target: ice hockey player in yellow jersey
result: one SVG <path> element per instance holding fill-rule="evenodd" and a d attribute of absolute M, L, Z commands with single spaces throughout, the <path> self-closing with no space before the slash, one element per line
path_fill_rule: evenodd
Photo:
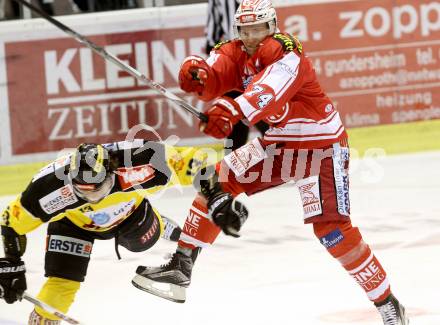
<path fill-rule="evenodd" d="M 192 147 L 173 147 L 157 142 L 136 139 L 132 141 L 125 141 L 106 144 L 81 144 L 73 153 L 60 158 L 42 169 L 35 175 L 28 186 L 3 212 L 0 222 L 5 254 L 5 258 L 0 258 L 0 295 L 8 304 L 19 300 L 26 289 L 25 264 L 21 258 L 26 248 L 26 235 L 43 223 L 48 222 L 47 241 L 45 260 L 45 275 L 48 279 L 38 295 L 39 299 L 65 313 L 73 303 L 75 295 L 86 275 L 94 240 L 115 239 L 116 251 L 119 257 L 118 244 L 133 252 L 145 251 L 154 245 L 161 236 L 166 239 L 177 241 L 181 231 L 178 225 L 171 220 L 160 215 L 150 204 L 147 198 L 148 194 L 176 183 L 184 185 L 191 184 L 192 177 L 206 162 L 206 154 Z M 59 325 L 61 320 L 37 306 L 31 313 L 28 324 L 37 325 Z"/>

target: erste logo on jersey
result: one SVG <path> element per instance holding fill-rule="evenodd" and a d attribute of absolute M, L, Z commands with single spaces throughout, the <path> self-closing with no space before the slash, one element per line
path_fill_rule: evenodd
<path fill-rule="evenodd" d="M 121 186 L 122 190 L 125 190 L 137 185 L 143 184 L 154 177 L 155 171 L 148 163 L 144 165 L 130 167 L 118 168 L 116 172 Z"/>
<path fill-rule="evenodd" d="M 76 195 L 74 194 L 72 186 L 69 184 L 50 193 L 39 200 L 39 203 L 43 211 L 47 214 L 52 214 L 63 209 L 68 206 L 78 202 Z"/>
<path fill-rule="evenodd" d="M 92 242 L 70 237 L 57 235 L 50 235 L 47 239 L 47 245 L 46 250 L 49 252 L 53 252 L 72 255 L 89 258 L 91 253 L 93 245 Z"/>

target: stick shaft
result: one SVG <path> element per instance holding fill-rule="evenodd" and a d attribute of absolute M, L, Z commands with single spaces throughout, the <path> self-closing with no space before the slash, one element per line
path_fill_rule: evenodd
<path fill-rule="evenodd" d="M 35 12 L 48 21 L 75 39 L 79 42 L 92 50 L 106 60 L 110 61 L 134 77 L 170 100 L 179 106 L 191 113 L 203 122 L 207 122 L 207 116 L 200 112 L 194 107 L 178 96 L 168 90 L 160 84 L 153 81 L 135 69 L 108 52 L 103 48 L 94 43 L 82 35 L 78 33 L 38 8 L 24 0 L 15 0 Z"/>
<path fill-rule="evenodd" d="M 82 324 L 78 321 L 66 315 L 55 308 L 52 307 L 43 302 L 36 298 L 31 296 L 26 293 L 24 293 L 23 298 L 24 299 L 43 309 L 57 317 L 65 321 L 70 324 L 77 325 Z"/>

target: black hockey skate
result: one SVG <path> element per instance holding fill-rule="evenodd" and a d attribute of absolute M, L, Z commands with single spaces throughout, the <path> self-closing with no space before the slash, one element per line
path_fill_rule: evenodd
<path fill-rule="evenodd" d="M 390 296 L 382 303 L 378 305 L 376 303 L 376 307 L 381 315 L 383 320 L 384 325 L 409 325 L 409 320 L 405 313 L 405 309 L 391 293 Z"/>
<path fill-rule="evenodd" d="M 181 303 L 185 302 L 186 298 L 186 288 L 190 285 L 192 268 L 193 266 L 193 259 L 180 252 L 176 252 L 168 263 L 159 267 L 151 267 L 139 266 L 136 271 L 137 275 L 133 278 L 132 283 L 136 288 L 171 301 Z"/>

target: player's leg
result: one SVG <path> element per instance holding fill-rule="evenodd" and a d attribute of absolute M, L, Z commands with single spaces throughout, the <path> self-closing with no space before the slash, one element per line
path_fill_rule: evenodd
<path fill-rule="evenodd" d="M 218 190 L 229 194 L 234 197 L 244 192 L 250 194 L 281 184 L 285 181 L 281 179 L 280 171 L 281 167 L 282 155 L 268 157 L 265 152 L 258 139 L 236 150 L 228 155 L 220 162 L 216 166 L 214 178 L 207 172 L 200 178 L 205 178 L 208 183 L 219 183 Z M 205 195 L 198 193 L 195 198 L 191 206 L 179 239 L 177 252 L 188 256 L 194 256 L 192 251 L 197 248 L 200 249 L 211 246 L 221 231 L 219 227 L 211 221 L 208 211 L 208 202 Z M 269 165 L 272 166 L 269 179 L 264 179 L 263 173 L 263 169 Z M 243 168 L 231 168 L 231 161 L 236 161 L 241 160 L 243 164 Z M 250 161 L 245 161 L 237 157 L 245 157 Z M 266 163 L 269 159 L 270 163 Z"/>
<path fill-rule="evenodd" d="M 66 314 L 74 300 L 76 293 L 79 289 L 80 283 L 84 281 L 88 266 L 93 245 L 94 239 L 86 232 L 77 227 L 66 218 L 56 222 L 50 223 L 48 227 L 46 255 L 45 256 L 45 275 L 48 279 L 38 294 L 38 298 L 45 303 L 50 305 Z M 29 325 L 55 325 L 59 324 L 59 319 L 36 306 L 29 319 Z"/>
<path fill-rule="evenodd" d="M 133 278 L 132 283 L 137 288 L 169 300 L 176 302 L 184 302 L 186 298 L 185 288 L 190 284 L 193 265 L 201 248 L 212 244 L 221 230 L 213 223 L 209 220 L 207 215 L 208 211 L 205 198 L 201 195 L 197 195 L 191 206 L 179 239 L 177 249 L 168 264 L 157 267 L 153 267 L 139 266 L 136 271 L 137 275 Z"/>
<path fill-rule="evenodd" d="M 165 219 L 146 201 L 131 217 L 129 222 L 121 226 L 120 233 L 115 242 L 131 251 L 136 252 L 144 251 L 152 247 L 164 233 L 165 229 L 167 229 L 166 239 L 170 240 L 172 238 L 177 241 L 181 232 L 180 227 L 174 227 L 170 219 Z M 154 285 L 154 282 L 144 275 L 146 267 L 139 266 L 136 272 L 137 274 L 132 280 L 132 284 L 137 288 L 168 299 L 178 301 L 182 295 L 178 287 L 174 288 L 170 284 L 165 290 Z M 178 275 L 172 275 L 172 279 L 176 280 Z"/>
<path fill-rule="evenodd" d="M 189 286 L 191 278 L 191 272 L 196 258 L 202 248 L 208 247 L 215 241 L 221 230 L 217 225 L 212 222 L 208 212 L 208 202 L 205 195 L 199 193 L 193 201 L 180 236 L 176 252 L 169 263 L 160 267 L 148 267 L 140 266 L 137 270 L 137 276 L 138 280 L 142 277 L 143 286 L 139 286 L 139 281 L 137 287 L 151 293 L 176 302 L 185 302 L 185 288 Z M 226 156 L 217 166 L 214 175 L 207 173 L 203 174 L 208 183 L 213 185 L 212 190 L 217 192 L 217 196 L 229 201 L 228 195 L 234 197 L 243 192 L 250 194 L 281 184 L 283 181 L 280 176 L 280 169 L 282 156 L 268 157 L 257 138 L 250 143 Z M 262 171 L 266 163 L 266 159 L 273 159 L 269 165 L 273 164 L 274 168 L 267 179 L 263 179 Z M 244 215 L 239 208 L 234 211 L 229 211 L 227 206 L 221 213 L 235 217 Z M 240 157 L 246 157 L 249 161 L 241 159 L 243 163 L 243 168 L 236 166 L 235 170 L 230 167 L 230 161 L 236 161 Z M 246 218 L 237 218 L 238 224 L 234 224 L 235 230 L 239 230 L 242 224 Z M 158 288 L 164 288 L 164 284 L 170 284 L 170 287 L 163 291 Z M 237 201 L 237 205 L 230 204 L 231 210 L 240 205 Z M 224 229 L 225 233 L 229 230 Z"/>
<path fill-rule="evenodd" d="M 405 313 L 405 309 L 399 302 L 391 292 L 389 280 L 385 271 L 378 259 L 373 253 L 368 244 L 363 240 L 362 236 L 357 227 L 352 227 L 351 223 L 348 219 L 346 222 L 337 221 L 331 222 L 317 222 L 313 224 L 315 233 L 321 243 L 334 258 L 339 261 L 342 266 L 348 273 L 361 287 L 365 292 L 368 298 L 374 303 L 381 315 L 385 325 L 389 324 L 406 325 L 408 321 Z"/>
<path fill-rule="evenodd" d="M 49 277 L 38 294 L 37 298 L 49 305 L 65 313 L 66 313 L 73 302 L 75 296 L 80 287 L 80 282 L 56 277 Z M 62 323 L 58 318 L 39 307 L 35 307 L 35 308 L 30 315 L 28 325 L 58 325 Z"/>
<path fill-rule="evenodd" d="M 117 243 L 131 251 L 136 252 L 144 251 L 152 247 L 158 240 L 161 236 L 168 240 L 176 241 L 180 238 L 181 231 L 180 227 L 173 221 L 160 215 L 150 204 L 147 203 L 137 210 L 128 224 L 122 225 L 119 235 L 117 239 Z M 164 289 L 154 285 L 154 282 L 147 277 L 155 272 L 157 268 L 147 268 L 140 265 L 136 271 L 137 275 L 132 280 L 132 284 L 137 288 L 174 301 L 182 300 L 182 291 L 180 287 L 184 286 L 187 280 L 186 270 L 182 260 L 178 266 L 173 269 L 173 273 L 165 276 L 166 280 L 173 283 Z"/>
<path fill-rule="evenodd" d="M 335 145 L 330 156 L 321 160 L 319 175 L 311 176 L 297 182 L 303 202 L 305 223 L 312 222 L 315 233 L 321 243 L 334 258 L 339 261 L 352 278 L 361 286 L 371 301 L 375 303 L 384 319 L 384 324 L 406 324 L 405 310 L 391 293 L 390 285 L 386 272 L 379 261 L 363 238 L 358 228 L 352 226 L 350 219 L 350 209 L 348 171 L 349 156 L 348 149 Z"/>

